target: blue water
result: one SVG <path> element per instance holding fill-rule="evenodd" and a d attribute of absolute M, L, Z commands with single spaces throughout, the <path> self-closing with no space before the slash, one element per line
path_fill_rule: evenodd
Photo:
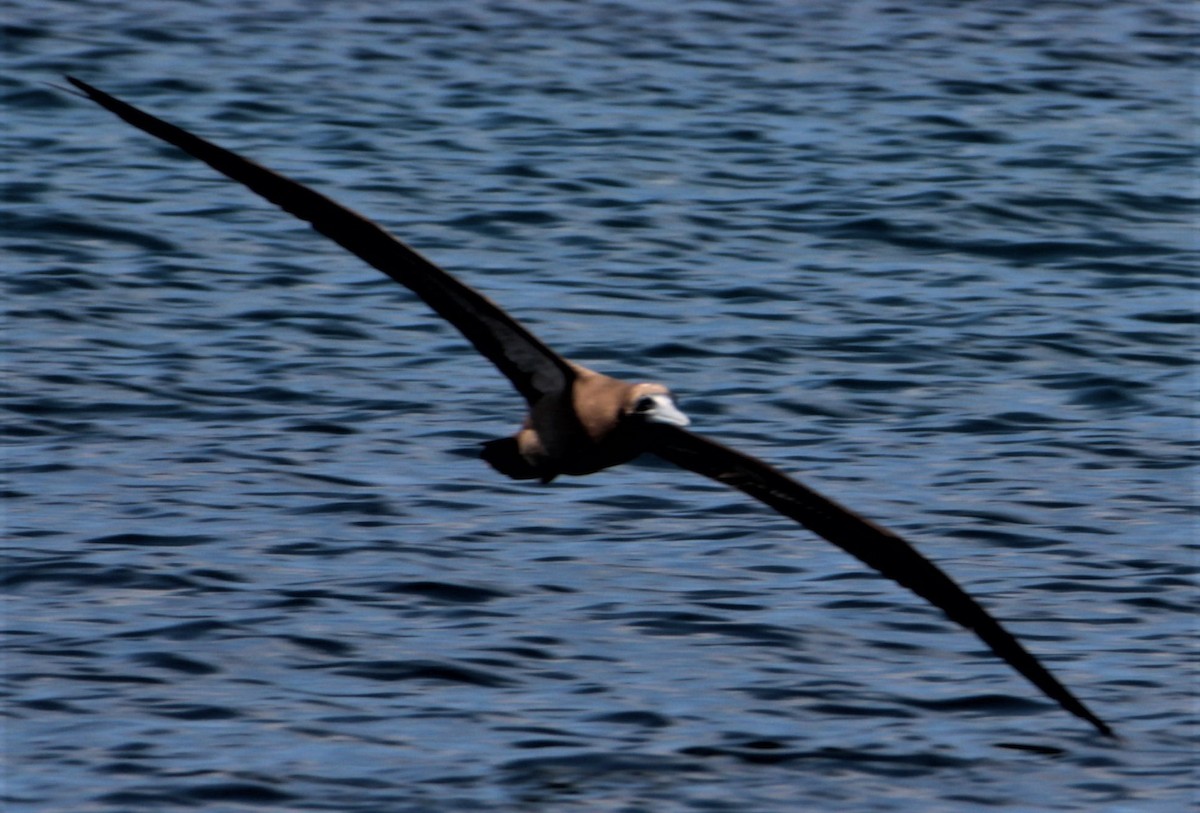
<path fill-rule="evenodd" d="M 1196 798 L 1196 200 L 1195 22 L 1178 2 L 803 3 L 759 2 L 91 3 L 20 0 L 5 7 L 4 274 L 6 811 L 626 811 L 1181 811 Z M 564 354 L 612 374 L 669 381 L 700 430 L 762 457 L 912 539 L 1024 639 L 1124 740 L 1104 743 L 922 602 L 796 526 L 731 491 L 652 461 L 545 487 L 502 479 L 474 457 L 478 442 L 512 432 L 524 408 L 505 381 L 408 293 L 241 189 L 51 84 L 68 71 L 319 188 L 371 216 L 505 306 Z"/>

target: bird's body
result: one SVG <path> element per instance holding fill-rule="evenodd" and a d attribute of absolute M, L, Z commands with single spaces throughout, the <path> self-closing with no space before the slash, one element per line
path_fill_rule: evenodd
<path fill-rule="evenodd" d="M 563 392 L 548 395 L 532 405 L 521 429 L 514 436 L 485 443 L 482 458 L 498 471 L 514 479 L 539 479 L 546 484 L 559 475 L 582 476 L 628 462 L 645 451 L 645 440 L 641 431 L 646 421 L 686 427 L 690 421 L 675 405 L 673 396 L 664 385 L 650 382 L 628 383 L 571 362 L 574 376 Z"/>
<path fill-rule="evenodd" d="M 496 470 L 515 479 L 537 479 L 546 484 L 559 475 L 586 475 L 627 462 L 645 452 L 740 490 L 794 520 L 942 609 L 951 619 L 974 632 L 998 655 L 1064 708 L 1091 723 L 1100 732 L 1113 737 L 1113 731 L 1070 692 L 994 618 L 949 577 L 902 538 L 803 485 L 760 460 L 685 430 L 689 422 L 664 384 L 624 382 L 563 359 L 487 298 L 447 273 L 371 221 L 300 184 L 140 110 L 75 78 L 67 78 L 89 98 L 133 125 L 180 148 L 292 214 L 415 293 L 438 314 L 456 327 L 475 348 L 505 374 L 529 405 L 526 419 L 515 435 L 485 443 L 481 456 Z"/>

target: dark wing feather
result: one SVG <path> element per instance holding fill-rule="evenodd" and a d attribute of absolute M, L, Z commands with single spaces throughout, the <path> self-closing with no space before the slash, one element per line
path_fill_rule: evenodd
<path fill-rule="evenodd" d="M 311 224 L 314 229 L 420 296 L 431 308 L 461 331 L 477 350 L 499 368 L 531 406 L 545 395 L 567 392 L 575 375 L 569 364 L 483 295 L 450 276 L 373 222 L 305 186 L 142 111 L 73 77 L 66 78 L 94 101 L 132 125 L 179 148 L 295 216 Z"/>
<path fill-rule="evenodd" d="M 901 537 L 869 521 L 779 472 L 764 462 L 677 427 L 654 424 L 647 427 L 648 450 L 674 464 L 740 490 L 789 517 L 940 608 L 952 620 L 973 631 L 994 652 L 1065 709 L 1086 720 L 1107 736 L 1115 736 L 1111 728 L 1094 714 L 1065 687 L 997 621 L 949 577 Z"/>

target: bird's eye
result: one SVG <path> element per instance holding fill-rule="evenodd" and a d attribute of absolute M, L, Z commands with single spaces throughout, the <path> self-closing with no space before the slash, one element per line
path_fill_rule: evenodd
<path fill-rule="evenodd" d="M 650 397 L 643 397 L 635 403 L 634 411 L 640 413 L 648 412 L 654 409 L 655 405 L 655 401 Z"/>

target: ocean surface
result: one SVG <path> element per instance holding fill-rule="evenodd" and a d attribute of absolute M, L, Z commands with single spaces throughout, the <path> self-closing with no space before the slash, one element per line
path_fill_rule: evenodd
<path fill-rule="evenodd" d="M 13 813 L 188 811 L 793 813 L 797 811 L 1183 811 L 1197 800 L 1200 717 L 1197 700 L 1197 22 L 1185 2 L 531 2 L 195 2 L 3 2 L 3 167 L 4 809 Z M 68 72 L 298 179 L 365 213 L 501 304 L 561 353 L 614 375 L 668 381 L 700 431 L 760 457 L 909 538 L 1012 629 L 1124 739 L 1104 742 L 921 600 L 741 494 L 653 460 L 547 486 L 503 479 L 475 457 L 478 443 L 514 431 L 524 407 L 505 379 L 408 292 L 241 188 L 58 87 Z"/>

